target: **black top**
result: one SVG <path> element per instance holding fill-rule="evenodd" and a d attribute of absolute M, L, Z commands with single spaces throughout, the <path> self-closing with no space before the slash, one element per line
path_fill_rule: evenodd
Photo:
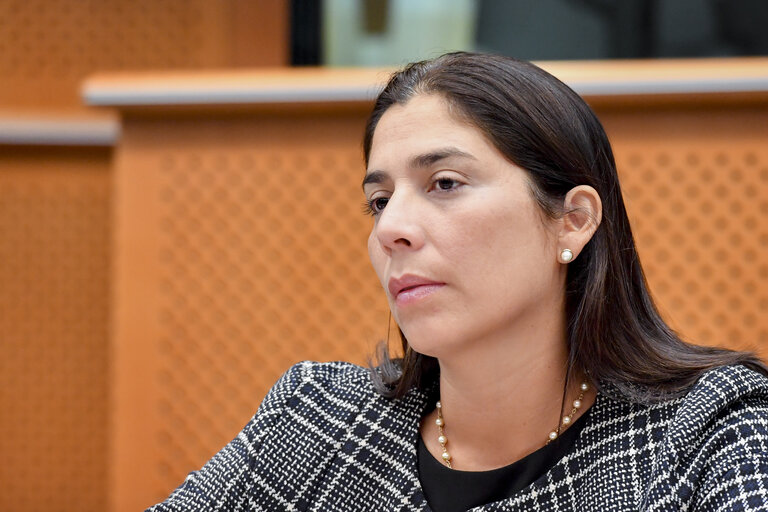
<path fill-rule="evenodd" d="M 418 437 L 418 469 L 421 485 L 431 509 L 435 512 L 464 512 L 471 508 L 505 499 L 527 487 L 545 473 L 569 452 L 586 422 L 589 410 L 580 417 L 556 440 L 523 458 L 507 466 L 488 471 L 473 472 L 450 469 L 432 456 L 427 449 L 421 436 Z"/>

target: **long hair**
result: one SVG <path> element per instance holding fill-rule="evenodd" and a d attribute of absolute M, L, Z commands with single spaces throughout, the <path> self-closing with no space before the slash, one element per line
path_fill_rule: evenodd
<path fill-rule="evenodd" d="M 663 321 L 652 300 L 639 259 L 620 188 L 611 146 L 599 120 L 578 94 L 550 74 L 528 62 L 495 55 L 459 52 L 412 64 L 395 73 L 377 99 L 367 124 L 363 144 L 365 162 L 367 166 L 376 125 L 390 106 L 405 104 L 418 94 L 438 94 L 446 100 L 452 113 L 478 128 L 509 161 L 528 172 L 533 197 L 546 215 L 553 218 L 563 215 L 563 200 L 568 191 L 581 184 L 595 187 L 603 203 L 602 222 L 577 259 L 568 265 L 565 289 L 568 361 L 567 380 L 576 372 L 586 372 L 602 392 L 617 394 L 635 401 L 650 401 L 682 395 L 708 368 L 739 363 L 767 375 L 768 369 L 754 354 L 687 344 Z M 383 346 L 372 374 L 377 389 L 386 396 L 399 397 L 415 386 L 424 389 L 435 384 L 440 369 L 435 358 L 414 352 L 400 330 L 404 357 L 395 359 Z"/>

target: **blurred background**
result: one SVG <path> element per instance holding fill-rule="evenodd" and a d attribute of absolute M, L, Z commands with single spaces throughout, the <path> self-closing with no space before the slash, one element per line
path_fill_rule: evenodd
<path fill-rule="evenodd" d="M 755 0 L 115 0 L 0 0 L 0 458 L 0 511 L 138 511 L 163 498 L 237 433 L 253 414 L 269 386 L 293 363 L 304 359 L 366 361 L 389 327 L 386 301 L 368 264 L 365 243 L 370 220 L 361 213 L 361 134 L 373 95 L 393 67 L 453 50 L 490 51 L 536 61 L 571 85 L 596 109 L 614 144 L 625 197 L 651 288 L 665 317 L 688 340 L 768 353 L 768 58 L 768 2 Z"/>

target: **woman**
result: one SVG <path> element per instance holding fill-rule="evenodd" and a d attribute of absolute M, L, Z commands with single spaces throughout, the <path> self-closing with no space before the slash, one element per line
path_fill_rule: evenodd
<path fill-rule="evenodd" d="M 579 96 L 555 78 L 531 64 L 499 56 L 458 53 L 411 65 L 394 75 L 377 100 L 364 136 L 366 209 L 375 217 L 368 245 L 372 263 L 386 293 L 403 342 L 404 358 L 392 360 L 384 350 L 372 372 L 346 363 L 302 363 L 289 370 L 268 394 L 255 416 L 239 436 L 154 510 L 475 510 L 768 510 L 768 369 L 752 355 L 685 344 L 661 320 L 648 293 L 621 196 L 611 149 L 600 123 Z"/>

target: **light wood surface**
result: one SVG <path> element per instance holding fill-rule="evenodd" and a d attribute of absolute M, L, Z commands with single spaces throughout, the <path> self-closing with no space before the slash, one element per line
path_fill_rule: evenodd
<path fill-rule="evenodd" d="M 114 146 L 120 137 L 120 124 L 116 112 L 103 109 L 34 109 L 26 108 L 0 108 L 0 144 L 11 145 L 35 145 L 48 146 L 52 145 L 71 146 Z"/>
<path fill-rule="evenodd" d="M 355 102 L 371 100 L 385 83 L 393 69 L 357 68 L 353 69 L 309 68 L 292 70 L 279 69 L 218 72 L 170 72 L 120 73 L 100 74 L 89 77 L 83 86 L 83 96 L 87 104 L 104 106 L 237 104 L 287 102 Z M 682 95 L 690 98 L 705 94 L 768 93 L 768 58 L 661 60 L 635 61 L 576 61 L 540 62 L 541 67 L 559 78 L 586 98 L 607 97 Z"/>

